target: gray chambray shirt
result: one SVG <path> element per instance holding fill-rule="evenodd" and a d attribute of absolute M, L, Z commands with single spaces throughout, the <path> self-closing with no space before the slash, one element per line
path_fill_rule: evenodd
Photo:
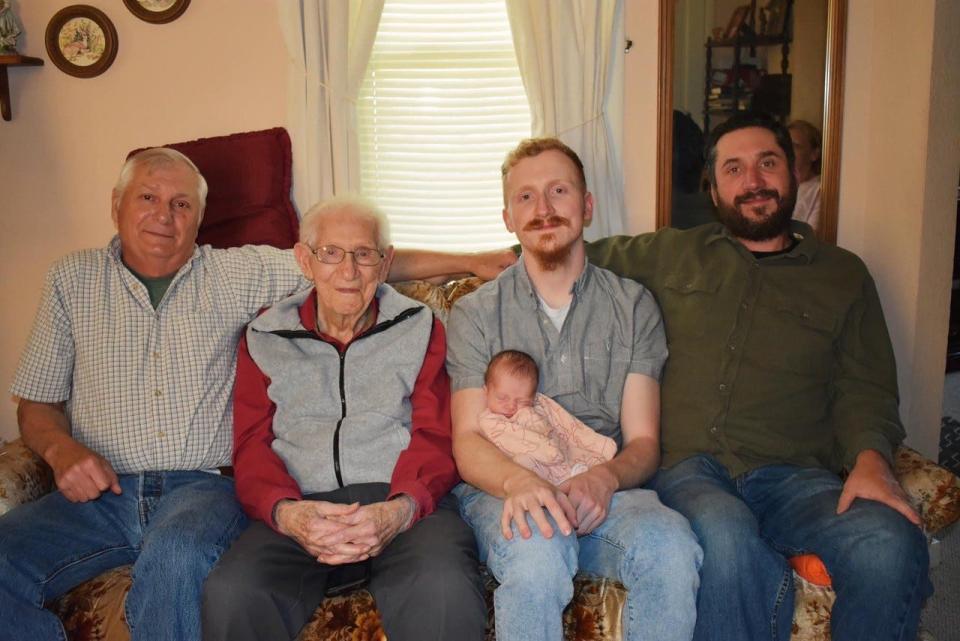
<path fill-rule="evenodd" d="M 588 263 L 573 287 L 573 299 L 560 333 L 542 309 L 537 295 L 521 259 L 497 278 L 457 301 L 451 312 L 447 327 L 447 367 L 453 391 L 482 387 L 485 369 L 492 356 L 504 349 L 522 350 L 533 357 L 540 367 L 539 391 L 555 400 L 568 411 L 598 432 L 614 439 L 621 446 L 620 412 L 623 387 L 628 373 L 638 373 L 659 380 L 668 353 L 660 311 L 651 293 L 635 281 L 619 278 L 611 272 Z"/>

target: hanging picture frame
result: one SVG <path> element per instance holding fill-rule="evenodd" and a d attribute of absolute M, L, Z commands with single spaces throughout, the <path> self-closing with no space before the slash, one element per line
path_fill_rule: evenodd
<path fill-rule="evenodd" d="M 171 22 L 181 16 L 189 6 L 191 0 L 123 0 L 126 7 L 137 17 L 147 22 L 158 24 Z"/>
<path fill-rule="evenodd" d="M 57 12 L 48 23 L 45 34 L 45 42 L 47 53 L 51 61 L 63 72 L 76 77 L 87 78 L 98 76 L 107 70 L 113 63 L 118 49 L 118 38 L 116 29 L 106 14 L 96 8 L 86 5 L 71 5 Z"/>
<path fill-rule="evenodd" d="M 724 33 L 724 41 L 730 41 L 735 40 L 746 23 L 747 18 L 750 11 L 750 5 L 742 5 L 735 8 L 732 14 Z"/>

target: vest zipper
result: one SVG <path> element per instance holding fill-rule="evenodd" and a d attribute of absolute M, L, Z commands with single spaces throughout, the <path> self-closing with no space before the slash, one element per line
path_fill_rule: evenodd
<path fill-rule="evenodd" d="M 340 364 L 339 379 L 339 389 L 341 404 L 341 417 L 338 421 L 335 430 L 333 438 L 333 456 L 334 470 L 337 482 L 340 489 L 344 487 L 341 471 L 340 456 L 339 452 L 340 448 L 340 431 L 342 423 L 346 415 L 345 380 L 345 357 L 349 344 L 344 351 L 339 353 Z"/>

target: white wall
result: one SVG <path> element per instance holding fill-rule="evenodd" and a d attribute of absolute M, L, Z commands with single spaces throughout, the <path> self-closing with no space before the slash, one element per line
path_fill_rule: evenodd
<path fill-rule="evenodd" d="M 625 56 L 624 73 L 624 143 L 622 147 L 626 203 L 629 223 L 627 233 L 635 234 L 654 229 L 656 217 L 655 211 L 657 152 L 657 106 L 656 102 L 658 74 L 658 4 L 653 0 L 624 0 L 625 38 L 634 42 L 631 51 Z"/>
<path fill-rule="evenodd" d="M 960 4 L 953 0 L 923 0 L 906 7 L 897 0 L 850 1 L 838 238 L 839 244 L 861 255 L 877 280 L 897 358 L 902 412 L 909 443 L 931 457 L 937 453 L 941 412 L 947 324 L 956 214 L 955 196 L 960 164 L 960 53 L 955 31 L 960 22 Z"/>
<path fill-rule="evenodd" d="M 114 231 L 109 216 L 110 191 L 127 151 L 137 147 L 283 125 L 286 112 L 286 55 L 273 3 L 261 0 L 194 0 L 179 20 L 160 26 L 138 20 L 117 0 L 84 0 L 106 13 L 118 30 L 119 50 L 114 64 L 102 76 L 83 80 L 66 75 L 49 62 L 44 47 L 44 30 L 53 14 L 70 3 L 60 0 L 13 0 L 27 35 L 19 40 L 19 52 L 47 60 L 43 67 L 12 68 L 9 73 L 13 104 L 13 121 L 0 123 L 0 328 L 0 387 L 6 400 L 0 404 L 0 440 L 15 436 L 15 406 L 6 394 L 32 321 L 46 269 L 54 259 L 74 249 L 105 245 Z"/>

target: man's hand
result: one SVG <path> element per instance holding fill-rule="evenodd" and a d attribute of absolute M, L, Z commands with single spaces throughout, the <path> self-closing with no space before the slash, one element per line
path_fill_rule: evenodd
<path fill-rule="evenodd" d="M 479 252 L 470 256 L 469 261 L 470 271 L 475 275 L 487 281 L 495 279 L 503 270 L 517 262 L 517 258 L 513 251 L 509 249 L 502 249 L 483 252 Z"/>
<path fill-rule="evenodd" d="M 117 475 L 108 461 L 76 440 L 71 436 L 65 409 L 65 402 L 50 403 L 19 399 L 17 414 L 22 438 L 25 444 L 52 468 L 57 487 L 70 502 L 84 502 L 96 499 L 108 489 L 118 495 L 122 492 Z"/>
<path fill-rule="evenodd" d="M 504 494 L 504 505 L 501 517 L 501 528 L 504 537 L 509 540 L 513 537 L 511 522 L 516 524 L 522 538 L 529 539 L 532 533 L 526 519 L 528 512 L 544 538 L 552 538 L 554 531 L 543 509 L 550 514 L 564 535 L 569 535 L 578 521 L 575 509 L 566 495 L 551 484 L 530 471 L 523 469 L 505 480 L 503 484 Z"/>
<path fill-rule="evenodd" d="M 359 503 L 341 504 L 322 501 L 302 500 L 300 501 L 283 501 L 277 506 L 275 520 L 279 531 L 295 540 L 310 554 L 322 562 L 333 564 L 323 558 L 338 555 L 345 557 L 359 556 L 359 550 L 348 547 L 331 548 L 321 541 L 333 534 L 341 531 L 347 527 L 336 519 L 356 512 L 359 508 Z"/>
<path fill-rule="evenodd" d="M 877 501 L 893 508 L 914 524 L 921 525 L 921 521 L 917 513 L 913 508 L 886 460 L 876 450 L 865 450 L 859 453 L 853 469 L 845 481 L 837 506 L 837 515 L 846 512 L 856 498 L 860 498 Z"/>
<path fill-rule="evenodd" d="M 557 488 L 566 495 L 576 511 L 577 535 L 583 535 L 588 534 L 601 524 L 609 513 L 609 507 L 614 493 L 618 487 L 618 481 L 615 475 L 604 465 L 597 465 L 569 479 Z"/>
<path fill-rule="evenodd" d="M 47 450 L 45 458 L 52 469 L 57 487 L 70 502 L 84 502 L 96 499 L 105 491 L 109 490 L 118 495 L 122 492 L 117 475 L 108 461 L 72 438 L 66 438 Z"/>
<path fill-rule="evenodd" d="M 318 557 L 319 561 L 330 564 L 338 564 L 359 561 L 378 556 L 389 543 L 401 532 L 408 528 L 415 514 L 416 504 L 412 498 L 404 494 L 394 499 L 362 506 L 350 513 L 332 516 L 329 518 L 343 526 L 340 530 L 331 533 L 319 539 L 318 543 L 328 551 Z"/>

